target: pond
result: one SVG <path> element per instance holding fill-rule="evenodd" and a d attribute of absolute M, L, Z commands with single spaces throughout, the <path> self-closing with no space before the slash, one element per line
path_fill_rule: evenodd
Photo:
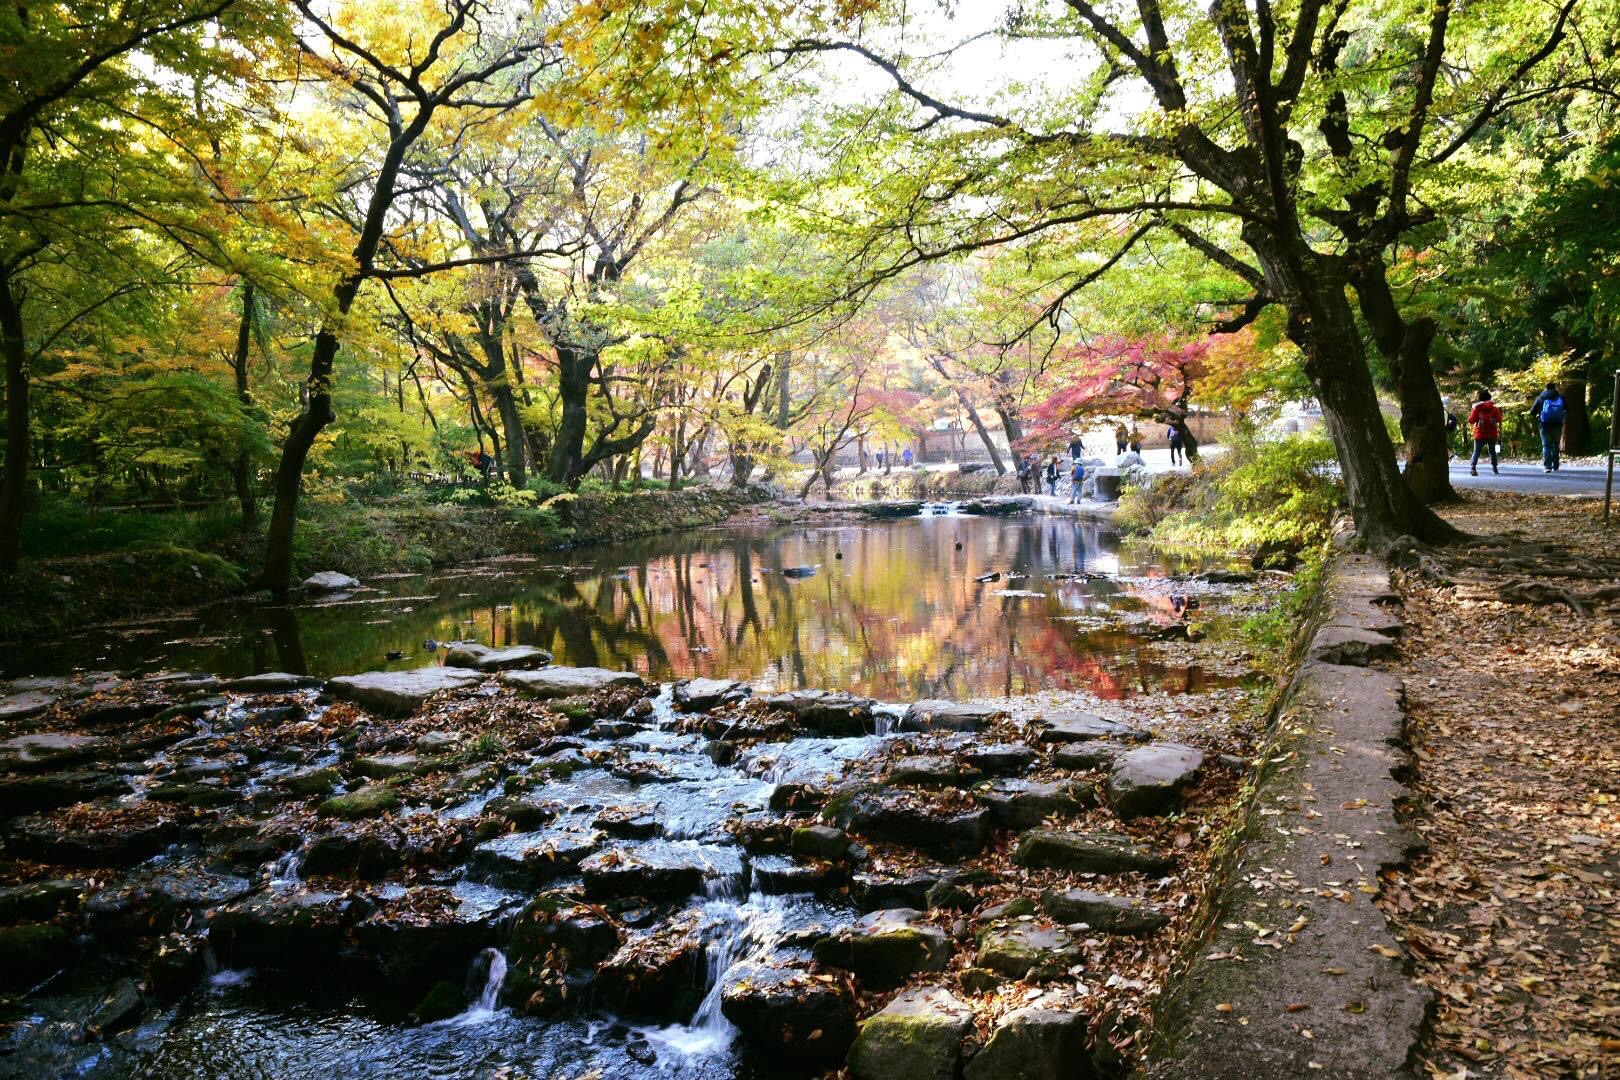
<path fill-rule="evenodd" d="M 1138 655 L 1144 638 L 1181 615 L 1164 579 L 1190 568 L 1123 540 L 1106 524 L 1053 517 L 1003 519 L 945 515 L 891 521 L 815 527 L 726 527 L 638 540 L 535 559 L 498 560 L 435 574 L 368 579 L 360 592 L 291 606 L 223 605 L 190 614 L 12 647 L 0 669 L 12 676 L 104 668 L 141 672 L 163 668 L 235 675 L 277 670 L 325 677 L 381 668 L 407 668 L 435 662 L 444 641 L 538 645 L 555 653 L 558 664 L 629 669 L 657 681 L 700 675 L 742 679 L 761 691 L 830 686 L 887 700 L 1010 696 L 1048 689 L 1085 689 L 1109 699 L 1152 690 L 1193 691 L 1216 685 L 1200 670 L 1162 666 Z"/>

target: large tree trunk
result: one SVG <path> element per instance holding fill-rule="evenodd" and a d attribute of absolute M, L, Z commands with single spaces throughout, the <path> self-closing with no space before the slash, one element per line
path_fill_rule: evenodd
<path fill-rule="evenodd" d="M 266 544 L 265 562 L 259 585 L 278 596 L 285 596 L 290 586 L 293 539 L 301 490 L 301 479 L 308 454 L 321 430 L 335 418 L 330 395 L 330 383 L 339 342 L 333 330 L 323 328 L 316 336 L 305 408 L 293 422 L 283 449 L 275 479 L 275 499 Z"/>
<path fill-rule="evenodd" d="M 248 365 L 256 299 L 254 287 L 251 283 L 245 283 L 242 292 L 242 310 L 232 362 L 236 391 L 245 410 L 252 405 L 248 374 Z M 255 531 L 258 526 L 257 506 L 251 458 L 244 448 L 238 452 L 232 471 L 234 484 L 241 511 L 243 528 L 248 531 Z"/>
<path fill-rule="evenodd" d="M 1181 435 L 1183 452 L 1188 462 L 1195 462 L 1199 460 L 1199 451 L 1200 443 L 1187 422 L 1185 416 L 1173 416 L 1169 421 L 1170 426 L 1174 427 Z"/>
<path fill-rule="evenodd" d="M 1424 316 L 1407 322 L 1401 315 L 1389 288 L 1381 262 L 1368 262 L 1353 277 L 1359 305 L 1394 379 L 1400 410 L 1400 425 L 1405 445 L 1405 480 L 1426 504 L 1455 497 L 1449 478 L 1449 449 L 1444 410 L 1428 353 L 1437 330 L 1433 320 Z"/>
<path fill-rule="evenodd" d="M 1593 358 L 1588 354 L 1581 358 L 1580 365 L 1569 377 L 1562 389 L 1566 405 L 1566 420 L 1563 433 L 1565 453 L 1569 455 L 1581 455 L 1586 453 L 1591 442 L 1590 415 L 1587 405 L 1588 387 L 1588 366 Z"/>
<path fill-rule="evenodd" d="M 548 465 L 548 478 L 555 483 L 574 487 L 578 481 L 577 471 L 584 455 L 584 444 L 588 423 L 588 400 L 591 376 L 597 358 L 593 351 L 571 347 L 558 347 L 557 352 L 559 376 L 559 396 L 561 411 Z"/>
<path fill-rule="evenodd" d="M 527 440 L 520 413 L 513 390 L 504 377 L 491 381 L 490 388 L 494 404 L 503 428 L 506 458 L 505 470 L 508 483 L 514 488 L 522 490 L 527 484 L 526 454 Z"/>
<path fill-rule="evenodd" d="M 21 312 L 14 293 L 9 275 L 0 275 L 0 348 L 3 352 L 6 371 L 6 448 L 3 480 L 0 484 L 0 572 L 15 571 L 20 556 L 21 528 L 27 495 L 27 476 L 30 459 L 29 388 L 26 369 L 27 348 Z"/>

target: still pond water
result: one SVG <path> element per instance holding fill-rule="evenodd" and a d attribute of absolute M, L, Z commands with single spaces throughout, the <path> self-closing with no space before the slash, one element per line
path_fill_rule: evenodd
<path fill-rule="evenodd" d="M 643 539 L 534 559 L 499 560 L 436 574 L 367 579 L 364 590 L 346 596 L 284 607 L 223 605 L 185 616 L 77 635 L 10 651 L 5 674 L 52 674 L 74 669 L 191 670 L 227 676 L 277 670 L 327 677 L 380 668 L 406 668 L 436 662 L 442 641 L 541 645 L 564 664 L 635 670 L 656 681 L 699 675 L 739 678 L 766 692 L 801 687 L 839 688 L 885 700 L 1008 696 L 1050 689 L 1087 689 L 1109 699 L 1140 691 L 1194 691 L 1211 686 L 1198 669 L 1166 668 L 1139 656 L 1144 633 L 1177 617 L 1168 591 L 1152 582 L 1190 568 L 1122 540 L 1107 525 L 1056 518 L 1003 519 L 944 515 L 896 521 L 819 527 L 728 527 Z M 811 577 L 788 577 L 783 570 L 813 566 Z"/>

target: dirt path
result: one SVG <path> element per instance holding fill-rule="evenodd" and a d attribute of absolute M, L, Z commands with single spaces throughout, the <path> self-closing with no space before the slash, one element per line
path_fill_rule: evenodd
<path fill-rule="evenodd" d="M 1403 585 L 1407 631 L 1396 673 L 1405 681 L 1421 808 L 1412 821 L 1430 849 L 1388 882 L 1384 901 L 1416 961 L 1418 976 L 1437 992 L 1438 1008 L 1421 1056 L 1431 1075 L 1449 1077 L 1594 1077 L 1620 1074 L 1620 663 L 1620 605 L 1612 603 L 1583 618 L 1565 608 L 1468 599 L 1412 578 Z M 1540 496 L 1475 495 L 1447 516 L 1473 533 L 1518 533 L 1527 539 L 1559 544 L 1588 557 L 1620 554 L 1620 529 L 1603 538 L 1598 504 Z"/>

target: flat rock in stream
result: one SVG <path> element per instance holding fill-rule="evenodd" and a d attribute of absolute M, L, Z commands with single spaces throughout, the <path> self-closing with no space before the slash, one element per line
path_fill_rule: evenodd
<path fill-rule="evenodd" d="M 739 963 L 726 971 L 721 989 L 721 1013 L 737 1027 L 749 1051 L 766 1059 L 785 1059 L 798 1066 L 830 1067 L 840 1063 L 856 1035 L 854 1001 L 844 984 L 815 978 L 805 963 Z"/>
<path fill-rule="evenodd" d="M 691 1019 L 705 995 L 706 949 L 699 931 L 699 917 L 690 911 L 653 930 L 631 933 L 620 948 L 598 968 L 596 983 L 597 996 L 608 1007 L 628 1018 L 683 1022 Z"/>
<path fill-rule="evenodd" d="M 302 589 L 312 593 L 325 593 L 346 591 L 356 589 L 360 586 L 360 582 L 354 577 L 335 571 L 322 571 L 311 575 L 302 581 Z"/>
<path fill-rule="evenodd" d="M 580 866 L 587 893 L 598 898 L 638 896 L 654 899 L 679 899 L 702 891 L 706 881 L 742 877 L 744 870 L 739 855 L 732 849 L 683 842 L 651 841 L 630 847 L 616 847 L 598 852 L 583 861 Z"/>
<path fill-rule="evenodd" d="M 1065 924 L 1083 924 L 1095 931 L 1117 934 L 1149 934 L 1169 923 L 1168 915 L 1156 905 L 1131 897 L 1108 894 L 1081 889 L 1048 889 L 1041 894 L 1041 906 L 1052 919 Z"/>
<path fill-rule="evenodd" d="M 1105 874 L 1139 872 L 1150 874 L 1165 873 L 1174 866 L 1173 860 L 1154 852 L 1127 836 L 1105 833 L 1074 833 L 1045 829 L 1031 829 L 1020 838 L 1014 854 L 1014 862 L 1019 866 Z"/>
<path fill-rule="evenodd" d="M 227 680 L 221 684 L 220 689 L 247 694 L 275 694 L 323 686 L 323 680 L 311 676 L 280 672 L 267 672 Z"/>
<path fill-rule="evenodd" d="M 609 670 L 597 667 L 549 667 L 531 671 L 506 671 L 499 677 L 502 683 L 528 696 L 544 699 L 564 698 L 595 693 L 603 690 L 627 688 L 643 689 L 645 685 L 640 676 L 633 672 Z"/>
<path fill-rule="evenodd" d="M 445 661 L 448 666 L 465 668 L 488 672 L 536 668 L 552 663 L 553 655 L 548 651 L 534 646 L 518 645 L 494 648 L 477 643 L 462 643 L 451 648 L 446 655 Z"/>
<path fill-rule="evenodd" d="M 1108 783 L 1109 802 L 1116 816 L 1123 818 L 1166 814 L 1178 808 L 1182 791 L 1196 780 L 1204 764 L 1204 754 L 1195 748 L 1177 743 L 1157 743 L 1130 749 L 1115 759 Z"/>
<path fill-rule="evenodd" d="M 856 736 L 865 734 L 874 728 L 873 701 L 841 692 L 831 692 L 819 689 L 806 689 L 774 694 L 761 699 L 767 707 L 788 713 L 802 726 L 823 735 L 834 736 Z"/>
<path fill-rule="evenodd" d="M 1032 725 L 1040 741 L 1048 743 L 1069 743 L 1105 739 L 1139 739 L 1144 736 L 1127 725 L 1107 719 L 1093 713 L 1074 711 L 1051 712 L 1036 720 Z"/>
<path fill-rule="evenodd" d="M 952 943 L 943 930 L 921 921 L 922 912 L 911 909 L 887 909 L 865 915 L 849 927 L 816 943 L 812 952 L 818 964 L 851 970 L 865 987 L 874 990 L 893 989 L 920 972 L 942 972 L 947 968 L 954 951 Z"/>
<path fill-rule="evenodd" d="M 991 721 L 1006 714 L 1006 710 L 993 704 L 963 703 L 939 700 L 925 700 L 912 703 L 896 724 L 896 730 L 903 732 L 952 731 L 961 732 L 976 732 L 984 729 Z"/>
<path fill-rule="evenodd" d="M 377 671 L 335 678 L 328 682 L 326 689 L 332 696 L 353 702 L 387 715 L 404 716 L 415 712 L 428 697 L 444 691 L 469 687 L 482 681 L 483 674 L 468 669 L 436 666 L 428 666 L 410 670 L 395 672 Z"/>
<path fill-rule="evenodd" d="M 343 945 L 348 930 L 364 912 L 363 905 L 347 894 L 298 888 L 262 892 L 215 911 L 209 921 L 209 942 L 227 965 L 242 967 L 327 970 Z"/>
<path fill-rule="evenodd" d="M 672 700 L 677 709 L 687 712 L 707 712 L 724 704 L 739 700 L 750 692 L 750 688 L 737 680 L 705 678 L 693 678 L 676 682 L 672 692 Z"/>
<path fill-rule="evenodd" d="M 81 771 L 0 777 L 0 815 L 11 815 L 50 810 L 105 797 L 117 797 L 129 794 L 134 789 L 125 777 L 87 768 Z"/>
<path fill-rule="evenodd" d="M 883 1009 L 864 1022 L 847 1059 L 852 1077 L 860 1080 L 953 1080 L 958 1074 L 962 1052 L 962 1041 L 974 1027 L 973 1009 L 944 987 L 915 987 L 900 993 Z"/>
<path fill-rule="evenodd" d="M 597 852 L 601 845 L 601 835 L 593 830 L 564 828 L 524 833 L 510 833 L 478 844 L 472 852 L 467 871 L 469 878 L 513 889 L 533 889 L 556 878 L 573 872 L 583 860 Z"/>

